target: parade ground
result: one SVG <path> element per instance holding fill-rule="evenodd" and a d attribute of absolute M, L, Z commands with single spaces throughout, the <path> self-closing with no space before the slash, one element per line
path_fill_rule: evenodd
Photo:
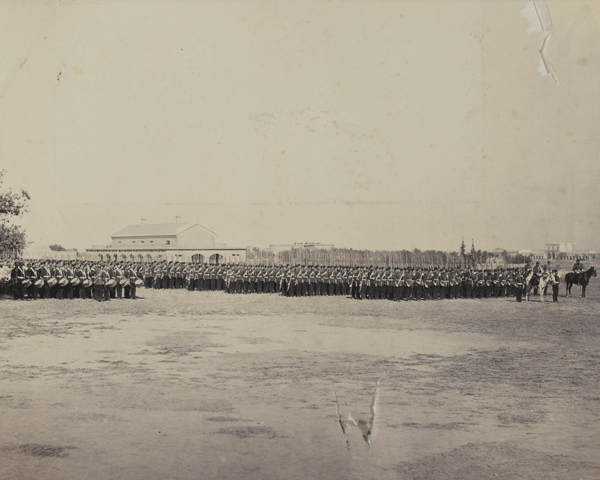
<path fill-rule="evenodd" d="M 573 288 L 573 298 L 564 298 L 564 284 L 557 304 L 550 297 L 517 304 L 513 298 L 402 302 L 353 300 L 341 297 L 286 298 L 278 295 L 228 295 L 223 292 L 189 292 L 185 290 L 139 290 L 139 300 L 114 300 L 102 303 L 89 300 L 0 301 L 0 480 L 299 479 L 600 479 L 600 351 L 600 288 L 594 278 L 583 300 L 578 286 Z"/>

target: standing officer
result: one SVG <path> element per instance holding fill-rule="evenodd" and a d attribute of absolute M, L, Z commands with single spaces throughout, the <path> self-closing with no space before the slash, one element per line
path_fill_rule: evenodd
<path fill-rule="evenodd" d="M 63 265 L 62 261 L 58 261 L 53 271 L 53 275 L 58 281 L 55 286 L 56 290 L 55 291 L 55 299 L 64 299 L 64 285 L 61 285 L 61 281 L 62 281 L 64 277 L 64 272 Z"/>
<path fill-rule="evenodd" d="M 64 286 L 64 292 L 65 298 L 70 299 L 74 299 L 74 287 L 72 283 L 71 283 L 74 277 L 73 269 L 68 262 L 63 270 L 63 276 L 67 279 L 68 283 Z"/>
<path fill-rule="evenodd" d="M 134 269 L 133 269 L 131 265 L 127 264 L 124 271 L 124 276 L 129 279 L 129 283 L 125 285 L 125 298 L 136 299 L 136 290 L 137 286 L 136 286 L 135 282 L 138 278 L 136 273 Z"/>
<path fill-rule="evenodd" d="M 23 285 L 23 281 L 25 278 L 25 273 L 18 261 L 16 261 L 12 270 L 11 271 L 11 278 L 13 286 L 13 295 L 14 299 L 24 299 Z"/>
<path fill-rule="evenodd" d="M 109 295 L 109 287 L 105 285 L 110 276 L 104 268 L 102 264 L 98 264 L 96 267 L 94 283 L 95 296 L 96 300 L 100 302 L 104 300 L 110 300 Z"/>
<path fill-rule="evenodd" d="M 550 282 L 552 286 L 553 301 L 554 303 L 558 302 L 558 296 L 560 283 L 560 279 L 558 274 L 557 269 L 553 269 L 550 278 Z"/>
<path fill-rule="evenodd" d="M 38 276 L 44 280 L 44 285 L 40 289 L 40 298 L 45 298 L 50 295 L 50 288 L 46 282 L 51 278 L 51 272 L 48 260 L 42 264 L 38 270 Z"/>
<path fill-rule="evenodd" d="M 413 294 L 413 269 L 408 267 L 405 271 L 403 276 L 404 296 L 403 295 L 404 300 L 412 300 Z"/>
<path fill-rule="evenodd" d="M 119 299 L 123 299 L 123 287 L 122 283 L 121 283 L 124 278 L 124 273 L 123 275 L 122 267 L 118 264 L 114 267 L 113 271 L 114 277 L 116 281 L 115 290 L 115 297 Z"/>
<path fill-rule="evenodd" d="M 524 287 L 524 281 L 525 281 L 522 273 L 520 269 L 518 269 L 514 277 L 514 290 L 517 302 L 521 302 L 522 300 L 522 295 Z"/>
<path fill-rule="evenodd" d="M 29 286 L 26 289 L 29 298 L 34 300 L 37 299 L 37 286 L 36 288 L 35 283 L 38 277 L 36 269 L 32 267 L 31 263 L 26 263 L 25 276 L 30 282 Z"/>
<path fill-rule="evenodd" d="M 75 297 L 82 299 L 86 297 L 85 293 L 86 293 L 85 287 L 83 283 L 86 279 L 86 275 L 81 264 L 77 263 L 74 268 L 73 272 L 75 277 L 79 279 L 79 283 L 75 288 Z"/>

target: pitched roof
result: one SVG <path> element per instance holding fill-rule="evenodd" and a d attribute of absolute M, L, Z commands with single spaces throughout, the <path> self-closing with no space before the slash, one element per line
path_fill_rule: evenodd
<path fill-rule="evenodd" d="M 112 238 L 119 237 L 142 236 L 173 236 L 178 235 L 193 227 L 198 226 L 213 235 L 217 235 L 215 233 L 196 223 L 188 223 L 149 224 L 137 225 L 130 225 L 112 235 Z"/>

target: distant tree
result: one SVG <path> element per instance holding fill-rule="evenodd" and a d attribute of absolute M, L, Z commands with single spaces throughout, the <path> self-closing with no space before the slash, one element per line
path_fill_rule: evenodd
<path fill-rule="evenodd" d="M 489 253 L 485 250 L 481 252 L 481 256 L 480 261 L 481 264 L 486 264 L 488 260 L 489 256 Z"/>
<path fill-rule="evenodd" d="M 27 212 L 27 203 L 30 199 L 29 194 L 24 190 L 18 193 L 13 193 L 12 189 L 4 190 L 2 188 L 5 170 L 0 170 L 0 255 L 5 255 L 9 254 L 16 255 L 21 253 L 27 246 L 25 231 L 13 222 Z"/>
<path fill-rule="evenodd" d="M 65 251 L 66 249 L 62 246 L 57 244 L 54 244 L 49 246 L 49 248 L 53 251 Z"/>

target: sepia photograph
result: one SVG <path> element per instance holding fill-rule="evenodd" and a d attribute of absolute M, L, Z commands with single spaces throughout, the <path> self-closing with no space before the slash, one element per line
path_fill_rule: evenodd
<path fill-rule="evenodd" d="M 0 480 L 492 480 L 600 480 L 600 167 L 600 0 L 1 0 L 0 5 Z"/>

